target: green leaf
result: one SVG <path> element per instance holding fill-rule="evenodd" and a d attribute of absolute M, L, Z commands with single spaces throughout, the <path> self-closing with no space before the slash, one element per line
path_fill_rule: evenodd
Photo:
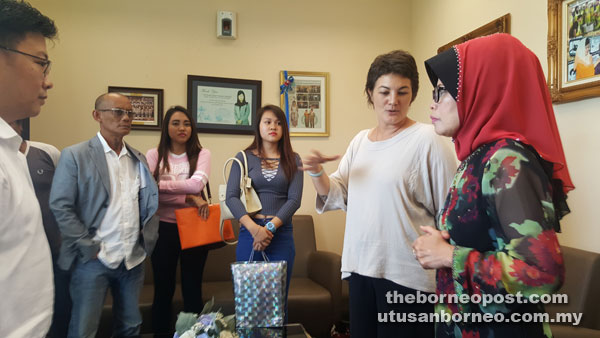
<path fill-rule="evenodd" d="M 235 316 L 233 313 L 232 315 L 226 316 L 222 319 L 225 324 L 226 329 L 229 331 L 235 331 L 235 324 L 236 326 L 235 320 Z"/>
<path fill-rule="evenodd" d="M 182 335 L 185 332 L 192 328 L 192 327 L 197 321 L 198 316 L 192 313 L 180 312 L 177 319 L 176 324 L 176 331 L 178 335 Z"/>
<path fill-rule="evenodd" d="M 209 301 L 205 304 L 203 309 L 201 313 L 199 314 L 201 315 L 210 313 L 212 310 L 213 305 L 214 307 L 214 297 L 212 297 L 210 301 Z"/>

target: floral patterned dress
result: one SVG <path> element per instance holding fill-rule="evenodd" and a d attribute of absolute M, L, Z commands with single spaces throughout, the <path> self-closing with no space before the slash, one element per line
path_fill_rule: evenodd
<path fill-rule="evenodd" d="M 550 180 L 541 160 L 533 149 L 517 141 L 502 139 L 480 147 L 461 163 L 456 174 L 443 208 L 437 218 L 440 230 L 448 230 L 451 237 L 450 243 L 456 246 L 453 255 L 453 267 L 437 270 L 437 292 L 441 299 L 444 294 L 447 300 L 436 304 L 436 311 L 443 320 L 436 325 L 436 337 L 511 337 L 552 337 L 548 323 L 527 323 L 511 321 L 511 315 L 516 314 L 516 319 L 523 318 L 521 314 L 544 313 L 543 304 L 521 304 L 521 300 L 534 294 L 538 295 L 554 293 L 560 287 L 564 278 L 563 259 L 554 228 L 556 222 Z M 463 323 L 444 319 L 442 311 L 449 315 L 457 313 L 491 317 L 495 315 L 504 322 L 474 322 L 468 318 Z M 479 299 L 487 296 L 500 300 L 500 295 L 507 296 L 506 301 L 484 305 Z M 467 294 L 474 301 L 462 302 L 455 299 L 465 299 Z"/>

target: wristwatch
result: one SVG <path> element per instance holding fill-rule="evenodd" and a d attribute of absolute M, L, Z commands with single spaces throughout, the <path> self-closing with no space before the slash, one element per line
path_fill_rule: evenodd
<path fill-rule="evenodd" d="M 267 230 L 268 230 L 272 233 L 274 234 L 275 233 L 277 229 L 275 225 L 270 221 L 268 222 L 267 222 L 265 226 Z"/>

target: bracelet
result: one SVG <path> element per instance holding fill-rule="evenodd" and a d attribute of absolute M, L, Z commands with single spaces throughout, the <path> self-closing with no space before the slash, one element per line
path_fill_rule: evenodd
<path fill-rule="evenodd" d="M 312 177 L 318 177 L 322 176 L 324 172 L 324 168 L 323 168 L 317 173 L 313 173 L 309 171 L 307 171 L 308 175 Z"/>

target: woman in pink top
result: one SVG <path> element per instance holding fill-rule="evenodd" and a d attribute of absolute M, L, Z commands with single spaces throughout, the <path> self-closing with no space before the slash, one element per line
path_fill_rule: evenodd
<path fill-rule="evenodd" d="M 158 147 L 148 151 L 146 155 L 150 169 L 154 174 L 159 186 L 159 204 L 158 213 L 160 220 L 158 241 L 151 257 L 152 263 L 155 289 L 152 310 L 152 319 L 153 331 L 158 334 L 172 334 L 174 327 L 171 322 L 172 314 L 172 300 L 175 290 L 177 260 L 181 257 L 181 272 L 182 290 L 185 312 L 199 313 L 203 310 L 202 291 L 202 275 L 208 252 L 206 248 L 200 247 L 181 250 L 179 235 L 174 210 L 191 206 L 198 206 L 200 215 L 206 218 L 208 214 L 208 204 L 199 195 L 208 181 L 211 154 L 209 150 L 202 148 L 198 139 L 196 127 L 190 114 L 183 106 L 173 106 L 166 113 Z"/>

